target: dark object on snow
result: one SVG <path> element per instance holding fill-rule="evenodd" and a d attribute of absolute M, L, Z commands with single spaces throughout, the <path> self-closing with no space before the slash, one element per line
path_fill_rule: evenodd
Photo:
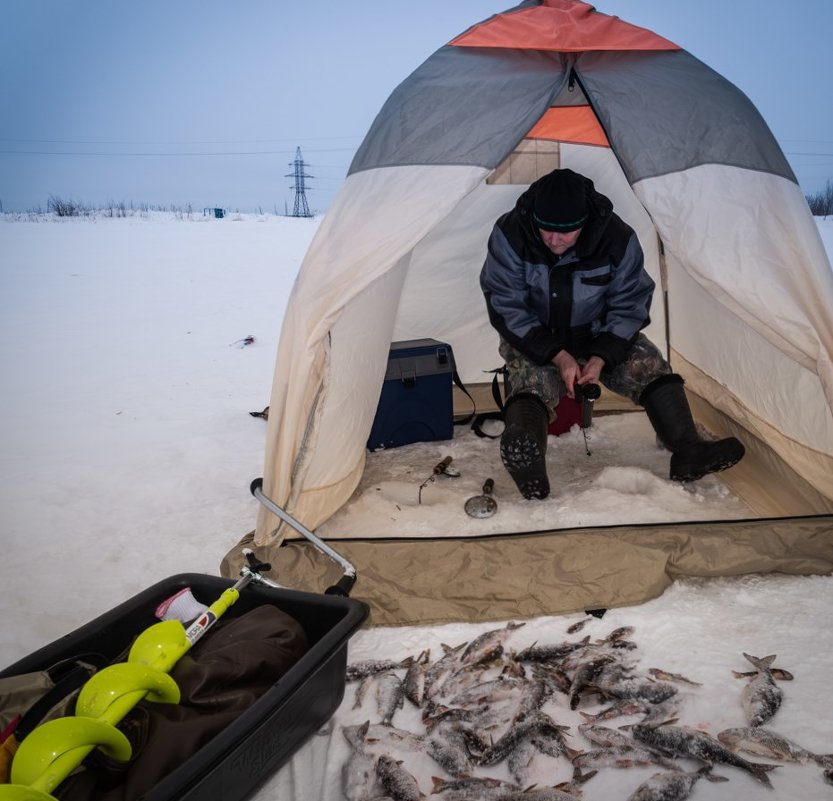
<path fill-rule="evenodd" d="M 197 737 L 192 723 L 170 709 L 174 726 L 182 725 L 196 751 L 189 755 L 179 750 L 176 761 L 168 763 L 169 772 L 151 787 L 143 786 L 142 801 L 238 801 L 250 795 L 264 779 L 280 767 L 337 709 L 344 692 L 347 641 L 367 617 L 367 606 L 351 599 L 249 585 L 224 618 L 227 628 L 218 628 L 204 639 L 202 647 L 214 652 L 210 661 L 197 650 L 183 658 L 183 693 L 202 704 L 202 711 L 220 709 L 222 728 Z M 40 670 L 78 653 L 97 652 L 116 661 L 137 633 L 158 621 L 153 614 L 160 602 L 188 586 L 199 600 L 212 599 L 234 584 L 232 580 L 197 574 L 180 574 L 158 583 L 82 627 L 26 657 L 0 673 L 0 677 Z M 232 670 L 238 652 L 249 651 L 249 656 L 264 650 L 284 661 L 281 666 L 261 660 L 263 668 L 252 665 L 256 691 L 236 706 L 247 694 L 213 690 L 211 676 L 215 671 Z M 148 704 L 150 711 L 136 719 L 134 733 L 140 736 L 153 732 L 160 704 Z M 125 782 L 109 788 L 94 787 L 92 797 L 106 801 L 136 797 L 125 795 Z M 246 647 L 240 649 L 231 624 L 252 612 L 252 618 L 237 629 Z M 90 781 L 82 774 L 67 781 L 61 789 L 62 798 L 80 798 L 85 796 L 67 794 L 73 781 Z M 290 618 L 294 620 L 291 631 L 280 632 L 279 627 Z M 256 618 L 262 616 L 271 621 L 265 631 Z M 265 642 L 256 642 L 258 628 Z"/>
<path fill-rule="evenodd" d="M 497 510 L 497 504 L 492 495 L 494 484 L 493 479 L 488 478 L 483 486 L 481 495 L 471 497 L 465 502 L 464 509 L 467 514 L 471 517 L 480 519 L 491 517 Z"/>
<path fill-rule="evenodd" d="M 267 405 L 262 411 L 258 412 L 250 412 L 249 414 L 254 417 L 263 419 L 268 421 L 269 406 Z"/>
<path fill-rule="evenodd" d="M 734 437 L 713 441 L 702 439 L 696 429 L 684 390 L 682 376 L 671 374 L 657 379 L 647 386 L 640 399 L 657 434 L 662 442 L 672 453 L 670 465 L 670 479 L 677 481 L 694 481 L 710 473 L 729 468 L 741 460 L 745 452 L 743 445 Z"/>
<path fill-rule="evenodd" d="M 547 409 L 537 397 L 529 394 L 520 394 L 511 398 L 504 410 L 505 427 L 500 444 L 501 460 L 525 499 L 545 499 L 549 494 L 550 488 L 546 468 L 547 433 L 549 422 Z"/>
<path fill-rule="evenodd" d="M 585 610 L 587 615 L 591 615 L 596 618 L 600 619 L 606 614 L 607 610 L 606 608 L 601 608 L 597 609 L 591 609 Z"/>

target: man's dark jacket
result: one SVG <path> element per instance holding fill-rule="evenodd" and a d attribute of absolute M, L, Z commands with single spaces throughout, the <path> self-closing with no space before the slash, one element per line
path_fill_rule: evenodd
<path fill-rule="evenodd" d="M 533 202 L 541 181 L 533 183 L 518 199 L 514 209 L 500 217 L 495 224 L 488 243 L 488 252 L 480 277 L 491 323 L 508 343 L 536 363 L 547 365 L 562 348 L 578 358 L 600 355 L 609 370 L 622 362 L 640 330 L 649 323 L 649 309 L 655 284 L 644 268 L 643 253 L 635 232 L 614 213 L 611 200 L 595 190 L 592 180 L 586 179 L 589 217 L 575 246 L 559 258 L 546 247 L 532 219 Z"/>

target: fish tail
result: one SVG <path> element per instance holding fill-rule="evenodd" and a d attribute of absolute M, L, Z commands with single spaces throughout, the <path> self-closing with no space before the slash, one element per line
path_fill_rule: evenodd
<path fill-rule="evenodd" d="M 770 655 L 763 657 L 756 657 L 743 652 L 743 656 L 760 671 L 767 671 L 770 667 L 776 658 L 775 654 Z"/>
<path fill-rule="evenodd" d="M 774 770 L 781 766 L 762 763 L 749 763 L 749 771 L 753 776 L 755 778 L 767 787 L 772 788 L 772 785 L 768 775 L 770 771 Z"/>

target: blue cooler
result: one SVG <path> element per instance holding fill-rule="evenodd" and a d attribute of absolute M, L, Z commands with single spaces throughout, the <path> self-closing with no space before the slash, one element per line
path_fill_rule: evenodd
<path fill-rule="evenodd" d="M 367 446 L 371 450 L 395 447 L 422 441 L 446 440 L 453 438 L 453 414 L 452 381 L 455 368 L 451 345 L 429 338 L 391 343 L 385 379 Z"/>

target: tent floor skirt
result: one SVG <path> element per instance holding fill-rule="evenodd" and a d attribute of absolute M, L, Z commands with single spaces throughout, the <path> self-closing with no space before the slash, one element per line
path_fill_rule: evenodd
<path fill-rule="evenodd" d="M 833 514 L 803 517 L 597 527 L 471 538 L 338 540 L 338 551 L 356 566 L 358 578 L 352 595 L 370 606 L 369 626 L 425 625 L 455 621 L 480 622 L 571 613 L 582 610 L 636 605 L 660 595 L 679 576 L 719 577 L 754 573 L 823 574 L 833 573 Z M 293 588 L 319 592 L 338 577 L 338 568 L 304 541 L 288 540 L 279 545 L 256 548 L 250 532 L 227 554 L 221 566 L 222 576 L 235 577 L 243 563 L 242 548 L 251 548 L 259 559 L 272 564 L 271 579 Z"/>

